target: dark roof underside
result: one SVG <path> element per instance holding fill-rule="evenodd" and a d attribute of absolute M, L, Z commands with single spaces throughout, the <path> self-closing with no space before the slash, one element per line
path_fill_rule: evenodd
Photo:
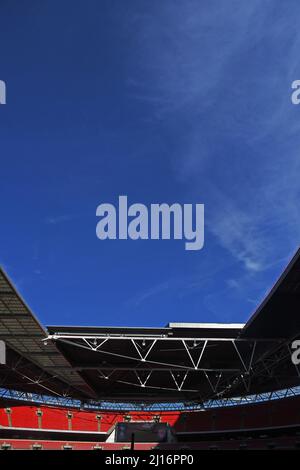
<path fill-rule="evenodd" d="M 245 337 L 266 338 L 272 337 L 285 338 L 292 338 L 298 336 L 300 332 L 300 248 L 294 256 L 281 276 L 262 303 L 246 324 L 241 336 Z"/>

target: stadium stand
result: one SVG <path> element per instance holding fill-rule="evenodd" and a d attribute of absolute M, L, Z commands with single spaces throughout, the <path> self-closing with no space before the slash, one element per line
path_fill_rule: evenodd
<path fill-rule="evenodd" d="M 204 324 L 172 323 L 162 328 L 141 328 L 71 327 L 59 326 L 43 327 L 20 296 L 4 271 L 0 269 L 0 339 L 6 343 L 6 363 L 0 365 L 0 446 L 2 450 L 21 449 L 100 450 L 127 449 L 131 442 L 117 442 L 121 433 L 135 429 L 134 449 L 265 449 L 300 448 L 300 370 L 291 360 L 291 343 L 300 337 L 300 319 L 298 314 L 300 301 L 300 249 L 269 294 L 246 324 Z M 165 442 L 161 437 L 166 429 Z M 151 443 L 145 440 L 151 435 Z M 174 409 L 167 410 L 171 403 Z"/>

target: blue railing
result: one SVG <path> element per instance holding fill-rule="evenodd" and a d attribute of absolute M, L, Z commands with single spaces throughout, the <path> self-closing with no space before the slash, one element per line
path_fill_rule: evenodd
<path fill-rule="evenodd" d="M 209 400 L 204 403 L 194 402 L 175 402 L 171 403 L 167 402 L 153 403 L 126 403 L 110 401 L 94 401 L 90 400 L 85 402 L 68 397 L 58 397 L 32 393 L 10 390 L 4 388 L 0 388 L 0 398 L 53 406 L 77 408 L 82 410 L 123 411 L 179 411 L 202 410 L 219 407 L 224 407 L 258 403 L 300 395 L 300 386 L 288 389 L 266 393 L 234 398 L 230 398 L 215 400 Z"/>

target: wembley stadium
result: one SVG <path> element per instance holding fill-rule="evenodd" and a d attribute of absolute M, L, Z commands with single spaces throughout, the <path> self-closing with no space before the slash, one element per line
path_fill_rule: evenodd
<path fill-rule="evenodd" d="M 226 449 L 294 449 L 300 446 L 300 369 L 291 360 L 292 344 L 300 335 L 300 248 L 273 288 L 246 324 L 171 323 L 157 328 L 63 326 L 55 325 L 44 327 L 23 300 L 4 270 L 0 270 L 0 338 L 6 346 L 6 362 L 0 366 L 0 449 L 73 450 Z"/>

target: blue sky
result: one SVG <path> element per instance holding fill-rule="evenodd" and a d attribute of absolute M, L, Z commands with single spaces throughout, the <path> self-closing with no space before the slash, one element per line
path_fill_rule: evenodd
<path fill-rule="evenodd" d="M 0 261 L 25 299 L 44 324 L 121 325 L 161 326 L 170 321 L 211 322 L 241 322 L 246 321 L 279 275 L 298 246 L 300 231 L 300 108 L 291 104 L 291 82 L 300 78 L 299 1 L 228 0 L 224 1 L 68 0 L 29 0 L 25 2 L 2 0 L 0 7 L 0 78 L 7 83 L 7 105 L 0 107 L 0 158 L 1 168 L 0 203 Z M 96 238 L 96 207 L 103 202 L 116 203 L 120 194 L 127 194 L 130 203 L 205 203 L 205 246 L 200 252 L 185 251 L 182 241 L 101 241 Z"/>

